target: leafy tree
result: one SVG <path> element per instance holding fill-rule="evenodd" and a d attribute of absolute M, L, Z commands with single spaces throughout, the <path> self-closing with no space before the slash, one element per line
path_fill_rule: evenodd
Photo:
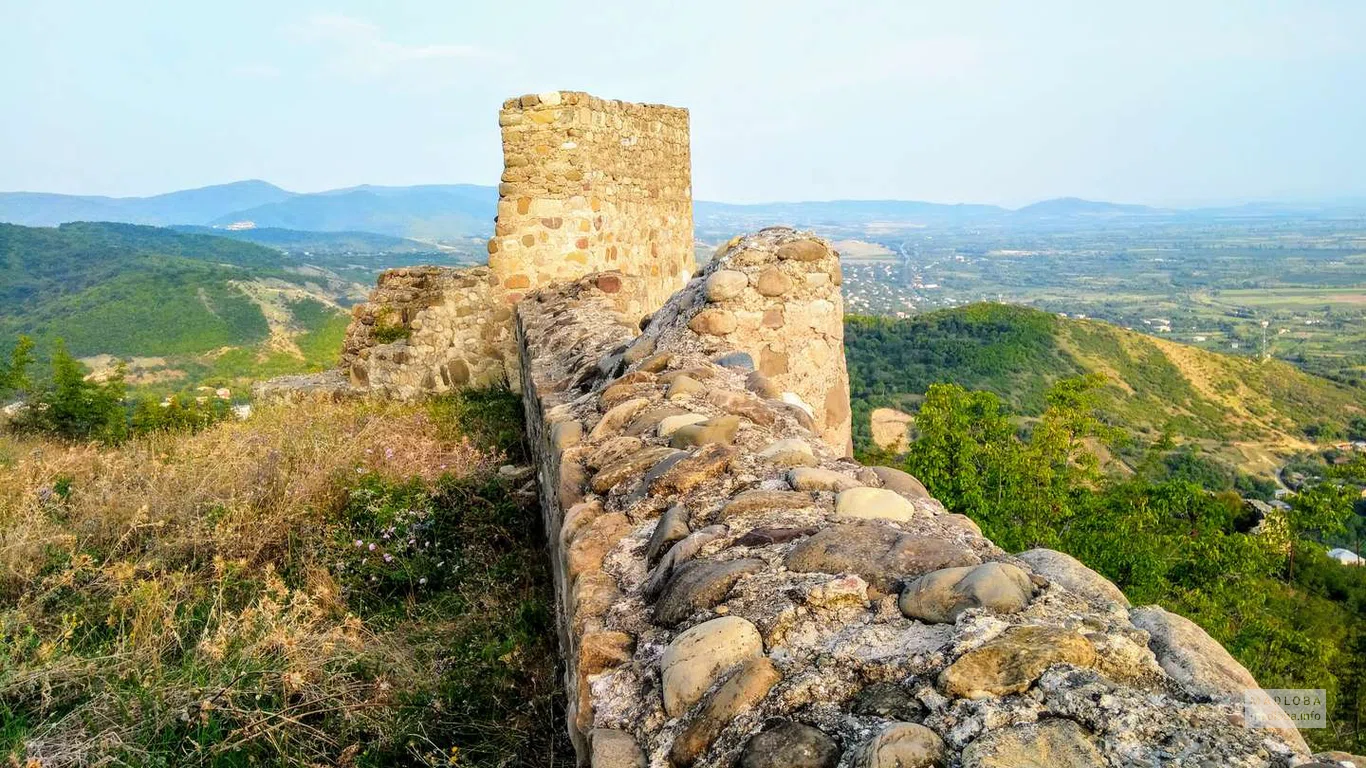
<path fill-rule="evenodd" d="M 0 396 L 16 390 L 25 389 L 29 384 L 28 369 L 34 361 L 32 340 L 26 336 L 20 336 L 16 344 L 10 353 L 8 362 L 0 361 Z"/>
<path fill-rule="evenodd" d="M 1355 441 L 1361 441 L 1366 440 L 1366 416 L 1357 416 L 1352 418 L 1348 425 L 1347 434 L 1348 438 Z"/>
<path fill-rule="evenodd" d="M 1097 375 L 1062 379 L 1046 394 L 1047 407 L 1026 440 L 1019 437 L 1000 400 L 993 393 L 968 391 L 956 385 L 933 385 L 917 417 L 917 437 L 905 460 L 907 469 L 918 476 L 947 506 L 974 517 L 998 543 L 1010 548 L 1055 544 L 1073 510 L 1067 498 L 1075 486 L 1097 484 L 1101 478 L 1097 460 L 1086 444 L 1091 439 L 1111 440 L 1113 436 L 1095 415 L 1095 396 L 1104 379 Z"/>
<path fill-rule="evenodd" d="M 105 442 L 116 442 L 126 437 L 128 429 L 123 403 L 125 388 L 122 368 L 104 381 L 90 380 L 84 366 L 71 355 L 62 341 L 57 340 L 52 356 L 51 381 L 43 386 L 30 388 L 27 407 L 16 425 L 23 430 L 42 432 L 73 440 L 95 440 Z"/>
<path fill-rule="evenodd" d="M 1351 488 L 1330 483 L 1320 483 L 1302 491 L 1291 500 L 1291 508 L 1285 516 L 1292 543 L 1289 554 L 1289 579 L 1293 582 L 1295 575 L 1295 554 L 1298 542 L 1311 533 L 1325 538 L 1345 532 L 1347 522 L 1353 511 L 1353 505 L 1358 495 Z"/>
<path fill-rule="evenodd" d="M 1268 501 L 1274 498 L 1278 486 L 1275 481 L 1267 478 L 1238 473 L 1234 482 L 1234 488 L 1242 497 Z"/>
<path fill-rule="evenodd" d="M 903 462 L 952 511 L 968 514 L 999 544 L 1012 552 L 1041 545 L 1068 552 L 1116 583 L 1134 603 L 1157 602 L 1192 619 L 1221 643 L 1267 687 L 1327 689 L 1332 728 L 1305 734 L 1318 747 L 1360 752 L 1366 745 L 1362 722 L 1366 707 L 1366 568 L 1345 567 L 1327 557 L 1323 545 L 1309 540 L 1339 535 L 1359 496 L 1358 487 L 1324 482 L 1304 489 L 1285 519 L 1293 543 L 1289 568 L 1283 537 L 1248 532 L 1245 502 L 1233 489 L 1246 482 L 1194 452 L 1175 450 L 1171 440 L 1159 440 L 1147 449 L 1133 477 L 1108 476 L 1098 466 L 1091 448 L 1116 437 L 1095 412 L 1093 397 L 1097 382 L 1063 378 L 1045 393 L 1046 409 L 1027 430 L 1019 430 L 997 396 L 946 384 L 930 386 L 917 419 L 917 434 Z M 1320 470 L 1340 481 L 1366 471 L 1351 464 Z"/>
<path fill-rule="evenodd" d="M 999 399 L 990 392 L 970 392 L 955 384 L 935 384 L 930 387 L 917 418 L 917 438 L 905 460 L 907 467 L 945 503 L 979 519 L 992 520 L 994 505 L 1004 499 L 1006 474 L 1000 470 L 1013 462 L 1013 457 L 1005 455 L 1013 450 L 1014 429 L 1006 415 Z"/>
<path fill-rule="evenodd" d="M 1345 433 L 1338 425 L 1328 422 L 1320 421 L 1306 425 L 1303 429 L 1305 436 L 1318 443 L 1331 443 L 1342 439 Z"/>
<path fill-rule="evenodd" d="M 1366 453 L 1356 453 L 1351 456 L 1350 460 L 1343 464 L 1329 466 L 1323 469 L 1328 477 L 1359 485 L 1366 485 Z"/>
<path fill-rule="evenodd" d="M 50 378 L 37 385 L 30 380 L 27 370 L 34 360 L 34 344 L 22 336 L 6 362 L 0 360 L 0 396 L 8 390 L 24 390 L 27 396 L 27 405 L 11 426 L 18 431 L 48 434 L 67 439 L 116 443 L 129 437 L 159 432 L 196 432 L 232 416 L 231 405 L 223 399 L 176 395 L 164 401 L 143 398 L 135 403 L 126 402 L 122 366 L 104 380 L 94 380 L 60 340 L 55 345 L 51 359 Z"/>

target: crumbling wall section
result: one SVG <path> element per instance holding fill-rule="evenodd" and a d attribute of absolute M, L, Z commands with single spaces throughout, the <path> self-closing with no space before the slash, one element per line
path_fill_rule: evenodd
<path fill-rule="evenodd" d="M 377 287 L 366 303 L 356 306 L 343 344 L 341 367 L 352 389 L 402 400 L 470 385 L 490 385 L 516 381 L 516 354 L 512 315 L 514 296 L 504 289 L 499 278 L 487 266 L 462 269 L 424 266 L 388 270 L 380 276 Z"/>
<path fill-rule="evenodd" d="M 558 615 L 566 654 L 570 728 L 583 764 L 598 768 L 716 766 L 829 768 L 1200 765 L 1249 768 L 1303 763 L 1308 750 L 1293 728 L 1260 732 L 1240 725 L 1243 675 L 1229 673 L 1232 659 L 1190 623 L 1154 608 L 1132 609 L 1116 587 L 1066 555 L 1041 549 L 1013 557 L 986 539 L 968 518 L 947 513 L 914 478 L 893 469 L 860 466 L 828 443 L 807 407 L 789 402 L 732 334 L 712 334 L 698 318 L 739 299 L 708 297 L 716 274 L 792 269 L 780 249 L 806 237 L 770 229 L 738 241 L 637 331 L 638 304 L 628 275 L 599 274 L 535 293 L 517 304 L 517 321 L 529 438 L 536 458 L 558 592 Z M 805 323 L 786 328 L 787 344 L 797 346 L 820 330 Z M 830 271 L 829 255 L 803 263 Z"/>

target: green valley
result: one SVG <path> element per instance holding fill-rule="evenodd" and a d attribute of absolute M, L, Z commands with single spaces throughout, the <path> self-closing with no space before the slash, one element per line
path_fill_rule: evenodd
<path fill-rule="evenodd" d="M 7 346 L 21 334 L 33 338 L 41 354 L 59 339 L 98 372 L 122 361 L 129 367 L 129 383 L 165 391 L 199 384 L 238 385 L 261 376 L 323 369 L 333 363 L 348 318 L 343 305 L 364 295 L 363 287 L 263 246 L 220 237 L 127 224 L 75 223 L 47 229 L 0 224 L 0 344 Z"/>

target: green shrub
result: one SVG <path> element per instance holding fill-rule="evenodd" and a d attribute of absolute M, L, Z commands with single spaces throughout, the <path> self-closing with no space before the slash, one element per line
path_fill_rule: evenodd
<path fill-rule="evenodd" d="M 410 327 L 402 325 L 376 325 L 371 333 L 371 337 L 376 343 L 384 344 L 406 339 L 410 338 L 412 332 Z"/>
<path fill-rule="evenodd" d="M 50 378 L 34 385 L 25 372 L 32 359 L 32 342 L 21 336 L 8 364 L 0 365 L 0 396 L 8 389 L 24 388 L 26 404 L 9 426 L 20 433 L 41 434 L 69 440 L 117 443 L 130 437 L 167 432 L 196 432 L 232 416 L 230 403 L 216 397 L 197 397 L 189 395 L 173 395 L 161 401 L 144 396 L 134 403 L 127 402 L 122 368 L 102 380 L 90 378 L 84 366 L 71 355 L 61 340 L 56 341 L 52 355 Z"/>
<path fill-rule="evenodd" d="M 174 395 L 160 402 L 150 398 L 139 399 L 133 409 L 130 421 L 130 432 L 135 435 L 145 435 L 157 432 L 195 432 L 232 417 L 231 403 L 216 397 L 203 398 L 181 395 Z"/>
<path fill-rule="evenodd" d="M 481 388 L 466 388 L 429 400 L 428 408 L 434 420 L 446 429 L 450 437 L 466 435 L 480 445 L 499 451 L 512 461 L 526 461 L 528 455 L 524 437 L 523 408 L 520 397 L 504 386 Z"/>

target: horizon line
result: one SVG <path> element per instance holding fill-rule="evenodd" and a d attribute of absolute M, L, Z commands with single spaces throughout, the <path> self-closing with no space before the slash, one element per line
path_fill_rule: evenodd
<path fill-rule="evenodd" d="M 1016 206 L 994 203 L 966 201 L 943 202 L 926 199 L 888 197 L 868 198 L 850 198 L 836 197 L 821 199 L 735 201 L 694 197 L 692 202 L 745 207 L 847 203 L 900 203 L 923 204 L 947 207 L 970 207 L 993 208 L 1013 212 L 1044 203 L 1063 201 L 1146 208 L 1156 211 L 1197 211 L 1202 209 L 1240 207 L 1263 205 L 1306 206 L 1366 205 L 1366 193 L 1350 195 L 1237 198 L 1233 200 L 1178 204 L 1140 203 L 1065 195 L 1042 198 Z M 478 187 L 496 192 L 498 185 L 467 182 L 438 182 L 407 184 L 377 184 L 365 182 L 346 186 L 303 192 L 291 190 L 264 179 L 254 177 L 142 195 L 122 195 L 86 194 L 25 189 L 0 191 L 0 195 L 48 195 L 78 198 L 91 198 L 120 201 L 143 200 L 174 194 L 252 183 L 264 184 L 294 196 L 324 195 L 352 191 L 365 191 L 366 187 L 381 189 L 406 189 L 426 187 Z"/>

